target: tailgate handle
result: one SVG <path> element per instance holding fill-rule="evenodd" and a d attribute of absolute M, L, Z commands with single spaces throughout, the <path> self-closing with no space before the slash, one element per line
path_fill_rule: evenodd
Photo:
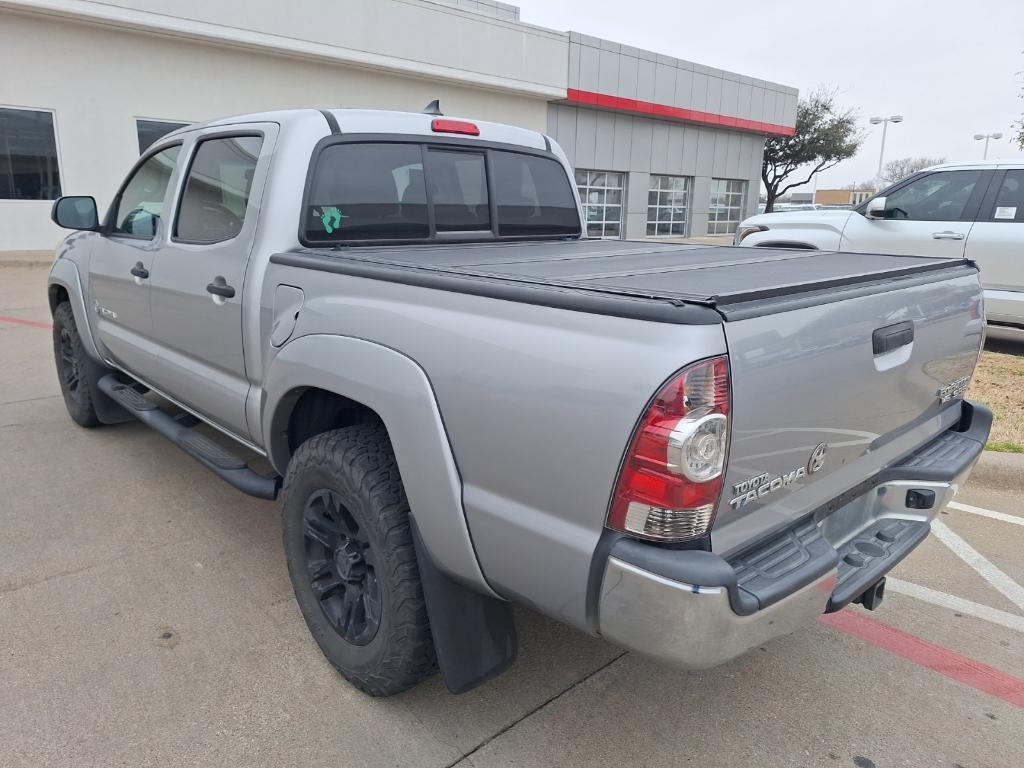
<path fill-rule="evenodd" d="M 911 343 L 914 337 L 913 323 L 909 321 L 905 321 L 873 330 L 872 339 L 873 355 L 881 355 Z"/>

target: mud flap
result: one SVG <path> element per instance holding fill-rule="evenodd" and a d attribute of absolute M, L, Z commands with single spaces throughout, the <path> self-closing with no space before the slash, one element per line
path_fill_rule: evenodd
<path fill-rule="evenodd" d="M 473 689 L 502 673 L 514 663 L 517 655 L 517 637 L 511 603 L 483 595 L 450 578 L 437 567 L 422 541 L 415 520 L 411 520 L 418 566 L 441 676 L 448 690 L 454 694 L 460 694 Z"/>

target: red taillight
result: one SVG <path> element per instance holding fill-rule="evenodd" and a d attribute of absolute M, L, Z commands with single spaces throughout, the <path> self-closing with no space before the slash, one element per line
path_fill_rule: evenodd
<path fill-rule="evenodd" d="M 478 127 L 474 124 L 466 121 L 443 119 L 438 118 L 433 120 L 431 125 L 433 132 L 440 132 L 475 136 L 479 136 L 480 132 Z"/>
<path fill-rule="evenodd" d="M 706 534 L 710 529 L 722 487 L 729 430 L 729 374 L 727 357 L 718 357 L 686 367 L 661 389 L 643 417 L 631 441 L 614 493 L 608 518 L 608 526 L 635 536 L 663 541 L 682 541 Z"/>

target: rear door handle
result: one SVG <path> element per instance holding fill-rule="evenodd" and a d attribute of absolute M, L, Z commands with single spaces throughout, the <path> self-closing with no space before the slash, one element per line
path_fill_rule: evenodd
<path fill-rule="evenodd" d="M 213 281 L 206 286 L 206 291 L 216 298 L 229 299 L 235 297 L 235 291 L 234 287 L 227 284 L 224 276 L 216 276 Z"/>
<path fill-rule="evenodd" d="M 932 235 L 933 239 L 942 240 L 964 240 L 965 234 L 947 230 L 946 231 L 934 232 Z"/>
<path fill-rule="evenodd" d="M 148 279 L 149 275 L 149 272 L 141 261 L 138 261 L 130 270 L 131 275 L 137 278 L 137 282 L 143 279 Z"/>
<path fill-rule="evenodd" d="M 911 320 L 898 323 L 876 329 L 872 335 L 873 354 L 877 356 L 894 350 L 911 343 L 914 338 L 914 328 Z"/>

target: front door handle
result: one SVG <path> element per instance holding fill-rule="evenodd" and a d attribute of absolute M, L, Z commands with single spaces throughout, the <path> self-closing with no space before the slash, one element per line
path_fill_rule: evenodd
<path fill-rule="evenodd" d="M 139 261 L 131 268 L 130 272 L 136 279 L 137 283 L 144 279 L 148 279 L 149 275 L 149 272 L 141 261 Z"/>
<path fill-rule="evenodd" d="M 932 235 L 933 239 L 942 240 L 963 240 L 965 236 L 961 233 L 945 230 L 947 231 L 934 232 Z"/>
<path fill-rule="evenodd" d="M 222 276 L 216 276 L 213 281 L 206 286 L 207 292 L 211 294 L 216 303 L 219 298 L 222 304 L 224 299 L 229 299 L 235 297 L 235 291 L 234 287 L 227 284 L 226 279 Z"/>

